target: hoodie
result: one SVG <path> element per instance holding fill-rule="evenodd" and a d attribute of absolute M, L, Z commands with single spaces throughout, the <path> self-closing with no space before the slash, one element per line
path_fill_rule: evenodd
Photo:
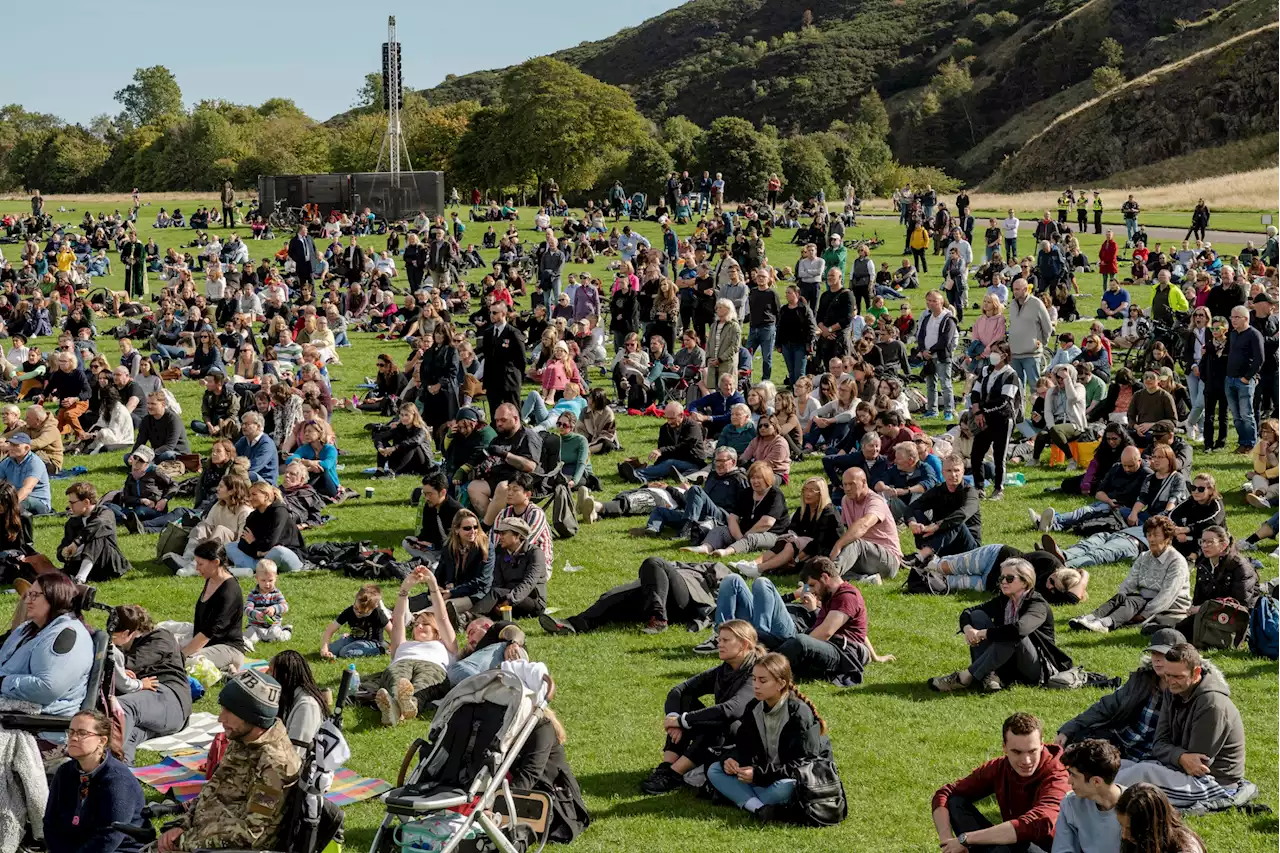
<path fill-rule="evenodd" d="M 1200 681 L 1184 696 L 1178 696 L 1167 690 L 1163 691 L 1155 741 L 1150 757 L 1181 772 L 1180 757 L 1187 752 L 1209 755 L 1213 778 L 1224 787 L 1232 787 L 1244 779 L 1245 747 L 1245 733 L 1240 714 L 1230 698 L 1230 689 L 1220 671 L 1206 662 Z"/>
<path fill-rule="evenodd" d="M 1082 431 L 1086 428 L 1087 423 L 1085 413 L 1085 390 L 1077 381 L 1076 368 L 1069 363 L 1054 368 L 1054 372 L 1061 370 L 1065 375 L 1062 387 L 1053 386 L 1048 390 L 1044 411 L 1046 426 L 1050 428 L 1056 425 L 1069 424 Z"/>
<path fill-rule="evenodd" d="M 1034 774 L 1028 778 L 1020 777 L 1003 755 L 981 765 L 967 776 L 940 788 L 934 795 L 931 808 L 935 810 L 946 806 L 951 795 L 958 795 L 973 803 L 994 795 L 998 805 L 1001 819 L 1012 824 L 1019 844 L 1033 842 L 1045 850 L 1051 847 L 1061 801 L 1070 789 L 1067 771 L 1059 761 L 1064 748 L 1056 744 L 1047 744 L 1042 747 L 1041 760 Z"/>

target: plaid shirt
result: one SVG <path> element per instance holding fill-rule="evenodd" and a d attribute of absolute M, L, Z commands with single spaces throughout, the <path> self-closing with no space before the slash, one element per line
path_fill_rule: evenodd
<path fill-rule="evenodd" d="M 1154 691 L 1134 723 L 1116 732 L 1122 758 L 1137 762 L 1147 758 L 1153 745 L 1159 717 L 1158 706 L 1161 695 L 1160 691 Z"/>

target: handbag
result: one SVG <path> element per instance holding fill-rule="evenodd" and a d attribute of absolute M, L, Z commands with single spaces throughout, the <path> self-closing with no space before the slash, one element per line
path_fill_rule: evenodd
<path fill-rule="evenodd" d="M 185 553 L 186 546 L 191 535 L 192 530 L 178 523 L 170 522 L 161 532 L 157 542 L 156 555 L 157 561 L 162 560 L 165 555 L 170 553 L 181 554 Z"/>
<path fill-rule="evenodd" d="M 833 826 L 843 821 L 847 815 L 847 801 L 841 780 L 835 764 L 831 758 L 823 757 L 802 762 L 796 768 L 794 776 L 796 782 L 795 795 L 795 804 L 805 822 L 815 826 Z"/>
<path fill-rule="evenodd" d="M 1240 645 L 1248 628 L 1250 619 L 1250 610 L 1236 600 L 1229 598 L 1217 598 L 1204 603 L 1194 616 L 1192 643 L 1199 649 L 1232 649 Z"/>

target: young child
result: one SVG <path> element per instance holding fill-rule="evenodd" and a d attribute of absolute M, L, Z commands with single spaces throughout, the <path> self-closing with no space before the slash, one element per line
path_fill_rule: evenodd
<path fill-rule="evenodd" d="M 321 641 L 320 655 L 322 659 L 331 660 L 341 656 L 345 658 L 383 655 L 387 653 L 385 637 L 390 621 L 382 602 L 381 591 L 377 584 L 370 583 L 362 586 L 357 593 L 354 603 L 343 611 L 326 628 Z M 344 625 L 350 629 L 335 641 L 333 637 Z"/>
<path fill-rule="evenodd" d="M 288 604 L 277 585 L 278 571 L 276 562 L 264 558 L 257 563 L 254 574 L 256 585 L 247 598 L 245 609 L 247 625 L 242 637 L 249 643 L 287 641 L 291 639 L 291 626 L 283 625 L 282 618 L 288 610 Z"/>

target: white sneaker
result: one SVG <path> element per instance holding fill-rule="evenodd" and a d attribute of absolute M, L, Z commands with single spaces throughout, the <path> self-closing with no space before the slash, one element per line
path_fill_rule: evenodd
<path fill-rule="evenodd" d="M 1048 532 L 1052 531 L 1056 514 L 1055 510 L 1051 507 L 1047 507 L 1040 515 L 1038 529 L 1042 532 Z"/>
<path fill-rule="evenodd" d="M 1028 508 L 1027 511 L 1029 515 L 1029 519 L 1033 529 L 1037 530 L 1041 530 L 1041 516 L 1034 509 Z"/>
<path fill-rule="evenodd" d="M 1073 472 L 1079 470 L 1079 466 L 1077 462 L 1073 459 L 1068 461 L 1066 468 L 1066 472 Z"/>
<path fill-rule="evenodd" d="M 732 566 L 743 578 L 754 579 L 760 577 L 761 573 L 758 564 L 753 561 L 739 561 Z"/>
<path fill-rule="evenodd" d="M 1270 509 L 1272 505 L 1270 501 L 1261 493 L 1257 492 L 1248 492 L 1245 497 L 1247 503 L 1257 508 L 1264 509 Z"/>

